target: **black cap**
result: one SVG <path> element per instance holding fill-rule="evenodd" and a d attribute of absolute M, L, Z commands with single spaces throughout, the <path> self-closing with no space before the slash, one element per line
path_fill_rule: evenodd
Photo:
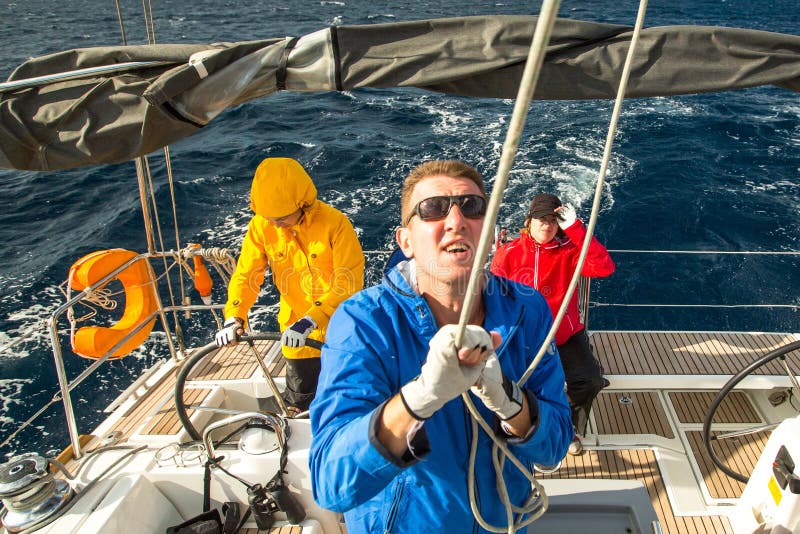
<path fill-rule="evenodd" d="M 538 219 L 550 215 L 557 215 L 554 210 L 563 205 L 557 196 L 550 194 L 542 193 L 536 195 L 531 202 L 528 214 L 528 219 Z"/>

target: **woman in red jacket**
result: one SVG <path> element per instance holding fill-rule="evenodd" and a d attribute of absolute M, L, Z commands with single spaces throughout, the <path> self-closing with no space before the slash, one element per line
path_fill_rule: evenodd
<path fill-rule="evenodd" d="M 582 222 L 577 218 L 574 208 L 568 204 L 563 205 L 556 195 L 540 194 L 533 197 L 520 237 L 497 249 L 490 270 L 495 274 L 533 287 L 545 297 L 554 316 L 560 307 L 578 262 L 580 251 L 586 232 Z M 571 406 L 575 436 L 568 452 L 579 455 L 583 451 L 580 438 L 585 432 L 592 403 L 599 391 L 609 383 L 602 375 L 601 365 L 594 356 L 579 314 L 577 292 L 574 292 L 555 337 L 566 378 L 567 392 Z M 581 274 L 587 277 L 606 277 L 614 272 L 615 266 L 605 247 L 594 236 L 591 241 Z"/>

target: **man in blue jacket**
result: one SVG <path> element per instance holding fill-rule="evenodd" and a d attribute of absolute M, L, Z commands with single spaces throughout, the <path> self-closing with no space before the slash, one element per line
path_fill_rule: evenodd
<path fill-rule="evenodd" d="M 573 434 L 561 363 L 552 343 L 537 367 L 522 387 L 517 384 L 541 346 L 552 321 L 547 303 L 535 289 L 487 274 L 477 291 L 475 306 L 460 345 L 456 346 L 455 335 L 486 210 L 486 191 L 478 171 L 458 161 L 432 161 L 415 168 L 404 182 L 401 201 L 402 227 L 397 230 L 397 242 L 407 258 L 387 273 L 381 284 L 360 292 L 342 303 L 331 318 L 316 398 L 310 409 L 313 438 L 309 459 L 315 500 L 323 507 L 344 513 L 348 532 L 486 532 L 472 515 L 468 482 L 472 427 L 461 394 L 468 391 L 481 415 L 524 465 L 557 463 L 565 454 Z M 498 493 L 489 435 L 480 431 L 476 453 L 473 503 L 484 520 L 505 530 L 507 524 L 506 509 Z M 511 504 L 522 507 L 532 484 L 509 460 L 501 468 Z"/>

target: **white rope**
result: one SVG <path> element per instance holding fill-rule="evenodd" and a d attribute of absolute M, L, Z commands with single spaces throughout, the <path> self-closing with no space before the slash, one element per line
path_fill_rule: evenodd
<path fill-rule="evenodd" d="M 235 272 L 236 266 L 236 260 L 230 253 L 227 248 L 213 247 L 200 249 L 204 258 L 211 261 L 216 265 L 223 269 L 229 278 Z"/>
<path fill-rule="evenodd" d="M 591 213 L 587 227 L 585 237 L 574 273 L 557 314 L 555 315 L 552 327 L 540 349 L 530 366 L 518 383 L 523 384 L 533 372 L 552 341 L 563 318 L 580 279 L 582 270 L 594 232 L 599 211 L 601 197 L 604 187 L 606 174 L 611 155 L 617 124 L 629 77 L 632 62 L 635 50 L 643 24 L 648 0 L 640 0 L 639 8 L 636 22 L 627 54 L 607 134 L 603 157 L 595 190 Z"/>
<path fill-rule="evenodd" d="M 475 301 L 479 282 L 491 245 L 495 222 L 512 162 L 514 157 L 541 66 L 545 48 L 554 22 L 559 1 L 543 3 L 519 91 L 502 154 L 493 192 L 488 205 L 486 217 L 456 335 L 456 342 L 460 343 Z M 508 521 L 507 531 L 511 533 L 530 524 L 547 510 L 547 497 L 543 489 L 534 476 L 508 449 L 505 443 L 496 437 L 475 408 L 468 394 L 464 393 L 462 398 L 473 419 L 473 429 L 479 423 L 504 456 L 495 456 L 494 462 L 500 499 L 505 503 Z M 554 337 L 557 327 L 564 315 L 569 301 L 577 286 L 596 222 L 599 206 L 617 123 L 629 76 L 633 55 L 643 23 L 647 0 L 641 0 L 636 23 L 620 81 L 596 188 L 592 212 L 576 270 L 553 325 L 533 361 L 519 382 L 523 385 L 537 365 Z M 533 489 L 527 501 L 528 509 L 518 511 L 531 514 L 526 520 L 518 523 L 513 522 L 512 511 L 502 476 L 502 464 L 506 456 L 531 482 Z M 483 528 L 493 532 L 504 532 L 499 528 L 486 524 L 479 512 L 474 496 L 474 452 L 477 446 L 477 432 L 473 431 L 468 480 L 470 504 L 473 514 Z"/>
<path fill-rule="evenodd" d="M 507 532 L 512 533 L 538 519 L 546 510 L 548 506 L 548 499 L 544 489 L 527 467 L 518 460 L 508 448 L 507 444 L 495 436 L 493 430 L 478 412 L 469 396 L 465 393 L 462 398 L 472 417 L 472 438 L 470 452 L 468 475 L 468 491 L 471 511 L 481 527 L 492 532 Z M 478 429 L 478 424 L 494 442 L 493 449 L 498 448 L 520 471 L 531 483 L 533 490 L 527 502 L 529 509 L 518 509 L 520 513 L 531 514 L 523 523 L 509 523 L 507 529 L 496 527 L 487 523 L 480 513 L 474 493 L 475 481 L 475 470 Z M 510 508 L 504 486 L 501 470 L 495 474 L 498 479 L 498 487 L 503 486 L 503 490 L 500 494 L 501 500 L 506 496 L 506 510 Z"/>
<path fill-rule="evenodd" d="M 471 511 L 481 527 L 492 532 L 513 532 L 530 524 L 541 516 L 547 508 L 547 496 L 532 472 L 509 451 L 507 445 L 497 437 L 475 408 L 467 392 L 461 396 L 473 419 L 473 428 L 468 480 L 468 487 Z M 484 225 L 476 253 L 455 338 L 456 345 L 460 344 L 476 300 L 483 272 L 494 238 L 494 227 L 508 178 L 524 127 L 528 111 L 541 69 L 547 45 L 557 14 L 559 0 L 543 1 L 535 29 L 501 155 L 492 194 L 489 200 Z M 514 510 L 509 501 L 502 473 L 501 460 L 494 460 L 499 496 L 506 509 L 507 525 L 505 529 L 488 524 L 481 515 L 474 494 L 474 473 L 478 434 L 476 424 L 480 425 L 494 443 L 531 483 L 532 490 L 525 502 L 528 506 L 519 512 L 530 515 L 523 521 L 515 522 L 513 516 Z"/>
<path fill-rule="evenodd" d="M 96 305 L 105 310 L 115 310 L 118 306 L 118 302 L 112 298 L 124 293 L 124 291 L 119 291 L 115 292 L 108 288 L 99 288 L 88 292 L 84 299 L 85 300 Z"/>
<path fill-rule="evenodd" d="M 529 51 L 509 126 L 503 146 L 493 190 L 487 206 L 487 210 L 467 289 L 466 295 L 455 338 L 456 346 L 460 344 L 475 303 L 483 268 L 487 260 L 494 238 L 494 228 L 508 178 L 524 127 L 531 100 L 537 83 L 550 35 L 556 18 L 559 0 L 543 1 Z"/>

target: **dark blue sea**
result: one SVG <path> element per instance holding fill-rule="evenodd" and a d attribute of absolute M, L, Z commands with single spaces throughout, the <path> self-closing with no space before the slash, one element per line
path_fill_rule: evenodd
<path fill-rule="evenodd" d="M 342 93 L 274 95 L 229 109 L 199 133 L 171 147 L 181 240 L 238 250 L 250 214 L 247 200 L 253 169 L 266 156 L 289 156 L 302 161 L 316 182 L 321 198 L 349 214 L 367 251 L 389 249 L 398 217 L 399 184 L 410 168 L 429 158 L 457 158 L 471 163 L 492 182 L 514 102 L 457 98 L 414 90 L 362 90 Z M 800 251 L 800 99 L 797 93 L 769 87 L 723 93 L 626 101 L 609 170 L 596 234 L 611 250 L 778 252 Z M 43 321 L 65 300 L 58 288 L 75 259 L 91 251 L 114 247 L 147 250 L 133 163 L 49 173 L 0 171 L 0 347 L 9 347 L 0 354 L 0 442 L 57 392 L 53 358 Z M 589 324 L 594 329 L 726 330 L 800 332 L 800 256 L 788 254 L 744 255 L 615 252 L 616 274 L 593 282 Z M 238 41 L 303 34 L 331 25 L 377 23 L 458 15 L 537 13 L 540 2 L 480 1 L 297 0 L 290 2 L 239 0 L 152 0 L 155 35 L 157 43 Z M 535 192 L 550 191 L 575 204 L 584 220 L 588 217 L 613 102 L 534 102 L 498 222 L 512 230 L 520 226 L 527 202 Z M 21 0 L 0 2 L 0 75 L 2 79 L 27 58 L 71 48 L 121 44 L 120 28 L 113 0 Z M 789 33 L 800 31 L 798 0 L 689 0 L 681 2 L 651 1 L 645 25 L 722 25 Z M 107 364 L 73 393 L 81 433 L 90 433 L 102 417 L 102 411 L 142 370 L 167 355 L 163 336 L 156 336 L 130 357 Z M 61 403 L 56 403 L 0 451 L 5 454 L 59 450 L 68 443 Z M 638 4 L 616 0 L 562 1 L 559 16 L 633 25 Z M 175 247 L 163 155 L 149 157 L 164 218 L 166 248 Z M 141 1 L 121 0 L 128 44 L 146 42 Z M 189 340 L 197 345 L 209 342 L 214 326 L 209 318 L 192 318 L 204 330 Z M 76 376 L 88 362 L 66 353 L 67 372 Z M 224 289 L 216 279 L 215 303 L 225 302 Z M 369 282 L 377 281 L 380 264 L 370 265 Z M 274 328 L 274 318 L 261 317 L 259 326 Z M 639 307 L 632 304 L 690 305 L 686 307 Z M 267 289 L 261 301 L 274 299 L 274 291 Z"/>

